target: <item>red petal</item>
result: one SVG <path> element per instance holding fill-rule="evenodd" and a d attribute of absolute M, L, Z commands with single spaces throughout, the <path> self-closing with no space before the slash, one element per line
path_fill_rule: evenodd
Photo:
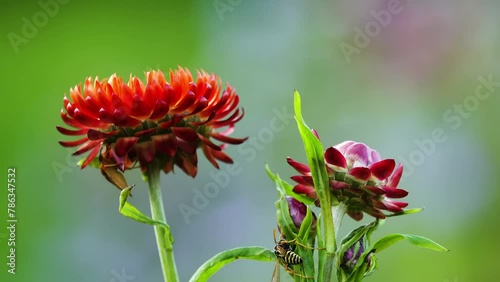
<path fill-rule="evenodd" d="M 301 194 L 305 194 L 307 195 L 312 193 L 316 193 L 316 191 L 313 187 L 305 185 L 299 184 L 298 184 L 293 188 L 293 192 Z"/>
<path fill-rule="evenodd" d="M 122 137 L 117 140 L 115 147 L 115 152 L 118 157 L 122 157 L 126 155 L 134 145 L 138 142 L 139 138 L 137 137 Z"/>
<path fill-rule="evenodd" d="M 161 135 L 156 135 L 151 137 L 156 148 L 162 153 L 166 155 L 171 158 L 174 157 L 177 151 L 177 138 L 172 134 L 163 134 Z"/>
<path fill-rule="evenodd" d="M 136 144 L 134 147 L 138 157 L 141 164 L 141 166 L 145 166 L 153 161 L 155 154 L 155 147 L 152 141 L 144 141 L 146 142 L 141 142 Z"/>
<path fill-rule="evenodd" d="M 211 113 L 205 121 L 195 122 L 189 122 L 190 125 L 195 127 L 198 126 L 204 125 L 212 120 L 213 120 L 216 115 L 216 113 L 217 112 L 213 111 Z"/>
<path fill-rule="evenodd" d="M 407 196 L 408 195 L 408 191 L 401 189 L 394 188 L 385 186 L 381 188 L 385 191 L 385 193 L 386 197 L 391 198 L 402 198 Z"/>
<path fill-rule="evenodd" d="M 213 156 L 217 159 L 225 163 L 232 164 L 233 162 L 232 158 L 230 157 L 222 151 L 217 151 L 213 150 L 212 153 Z"/>
<path fill-rule="evenodd" d="M 81 169 L 85 168 L 96 156 L 98 153 L 100 149 L 100 146 L 97 146 L 93 148 L 93 149 L 87 157 L 81 167 Z"/>
<path fill-rule="evenodd" d="M 150 117 L 151 120 L 155 120 L 163 118 L 168 112 L 169 110 L 168 104 L 164 101 L 162 100 L 158 100 L 156 103 L 155 109 L 154 110 Z"/>
<path fill-rule="evenodd" d="M 87 133 L 87 136 L 89 140 L 100 140 L 105 139 L 118 133 L 118 131 L 109 132 L 107 133 L 92 129 L 89 129 Z"/>
<path fill-rule="evenodd" d="M 171 160 L 168 160 L 163 168 L 164 173 L 167 174 L 173 171 L 174 165 L 174 159 L 169 159 Z"/>
<path fill-rule="evenodd" d="M 392 187 L 397 187 L 398 185 L 403 172 L 403 165 L 401 164 L 399 164 L 394 173 L 390 179 L 389 184 L 388 182 L 387 186 Z"/>
<path fill-rule="evenodd" d="M 370 192 L 371 193 L 378 195 L 382 195 L 385 194 L 385 191 L 382 189 L 375 186 L 362 186 L 362 188 Z"/>
<path fill-rule="evenodd" d="M 211 136 L 215 139 L 219 141 L 234 145 L 241 144 L 247 140 L 248 138 L 249 137 L 241 138 L 234 138 L 223 135 L 216 133 L 212 133 Z"/>
<path fill-rule="evenodd" d="M 102 108 L 99 111 L 99 118 L 102 122 L 109 123 L 113 123 L 113 118 L 112 114 L 109 113 L 106 109 Z"/>
<path fill-rule="evenodd" d="M 207 99 L 204 97 L 200 97 L 197 104 L 195 109 L 189 113 L 189 115 L 193 115 L 198 113 L 203 110 L 207 107 L 208 103 Z"/>
<path fill-rule="evenodd" d="M 184 127 L 171 127 L 172 132 L 177 136 L 177 137 L 189 142 L 195 142 L 198 140 L 198 136 L 196 131 L 192 128 Z"/>
<path fill-rule="evenodd" d="M 196 176 L 197 172 L 197 156 L 196 154 L 192 155 L 182 154 L 176 161 L 176 165 L 180 168 L 188 175 L 194 178 Z"/>
<path fill-rule="evenodd" d="M 229 126 L 237 122 L 243 118 L 244 114 L 243 108 L 241 116 L 239 113 L 239 109 L 237 109 L 230 117 L 224 120 L 216 121 L 215 121 L 212 123 L 215 128 L 226 126 Z"/>
<path fill-rule="evenodd" d="M 196 94 L 191 91 L 189 91 L 183 96 L 181 102 L 171 107 L 173 109 L 177 112 L 181 112 L 185 110 L 194 104 L 196 100 Z"/>
<path fill-rule="evenodd" d="M 380 161 L 373 164 L 369 167 L 371 172 L 376 178 L 380 180 L 384 180 L 388 178 L 392 173 L 395 167 L 395 163 L 394 159 L 386 159 L 381 161 Z"/>
<path fill-rule="evenodd" d="M 189 154 L 195 154 L 197 148 L 197 144 L 194 142 L 189 142 L 179 138 L 177 138 L 177 142 L 178 148 L 179 148 L 183 151 Z"/>
<path fill-rule="evenodd" d="M 402 209 L 408 205 L 409 204 L 402 202 L 396 202 L 388 201 L 384 201 L 383 203 L 386 207 L 387 210 L 393 212 L 399 212 L 404 210 Z"/>
<path fill-rule="evenodd" d="M 88 129 L 84 128 L 77 130 L 71 130 L 64 128 L 60 126 L 56 126 L 56 129 L 61 133 L 65 135 L 72 136 L 82 135 L 87 133 Z"/>
<path fill-rule="evenodd" d="M 149 106 L 140 95 L 137 94 L 133 96 L 132 100 L 130 116 L 131 116 L 137 119 L 142 120 L 147 119 L 152 113 L 154 109 L 155 108 L 149 107 Z M 148 91 L 151 87 L 147 86 L 146 92 L 149 92 Z"/>
<path fill-rule="evenodd" d="M 346 189 L 350 187 L 352 185 L 350 184 L 345 182 L 332 180 L 331 179 L 330 184 L 331 189 L 336 190 L 342 189 Z"/>
<path fill-rule="evenodd" d="M 116 109 L 113 114 L 113 122 L 116 126 L 127 127 L 134 127 L 140 125 L 141 123 L 140 121 L 130 116 L 128 112 L 118 109 Z"/>
<path fill-rule="evenodd" d="M 70 117 L 69 117 L 67 113 L 63 112 L 63 110 L 61 110 L 60 115 L 62 119 L 67 125 L 77 128 L 83 128 L 87 127 L 83 125 L 74 119 Z"/>
<path fill-rule="evenodd" d="M 176 124 L 184 118 L 180 115 L 175 114 L 175 115 L 172 116 L 171 119 L 168 120 L 159 124 L 159 127 L 163 129 L 167 129 L 173 126 L 178 125 Z"/>
<path fill-rule="evenodd" d="M 81 146 L 77 151 L 72 154 L 73 155 L 79 155 L 88 151 L 89 150 L 94 148 L 95 147 L 100 147 L 102 141 L 98 140 L 99 141 L 89 141 Z"/>
<path fill-rule="evenodd" d="M 364 181 L 366 181 L 370 178 L 371 174 L 371 170 L 365 167 L 356 167 L 349 170 L 348 174 L 351 176 L 352 176 L 357 179 Z"/>
<path fill-rule="evenodd" d="M 287 161 L 289 165 L 293 167 L 296 171 L 304 175 L 309 175 L 311 171 L 310 172 L 310 168 L 306 165 L 295 161 L 289 157 L 287 157 Z"/>
<path fill-rule="evenodd" d="M 74 147 L 82 144 L 90 140 L 86 137 L 83 138 L 75 141 L 59 141 L 59 144 L 64 147 Z"/>
<path fill-rule="evenodd" d="M 204 154 L 207 159 L 215 168 L 219 169 L 219 166 L 217 162 L 212 153 L 214 150 L 210 147 L 206 145 L 202 145 L 202 150 Z"/>
<path fill-rule="evenodd" d="M 290 178 L 299 184 L 314 187 L 314 183 L 312 177 L 313 176 L 308 176 L 299 175 L 295 176 L 293 176 Z"/>
<path fill-rule="evenodd" d="M 221 149 L 221 147 L 215 144 L 209 139 L 205 137 L 201 134 L 198 133 L 198 137 L 202 142 L 210 147 L 215 150 L 220 151 Z"/>
<path fill-rule="evenodd" d="M 90 117 L 81 111 L 79 110 L 81 109 L 76 108 L 74 111 L 74 119 L 78 121 L 81 124 L 85 126 L 97 128 L 104 127 L 105 125 L 97 119 L 92 117 Z"/>
<path fill-rule="evenodd" d="M 325 152 L 324 155 L 325 163 L 330 167 L 333 169 L 338 168 L 347 168 L 347 164 L 346 160 L 339 150 L 333 147 L 329 147 Z"/>
<path fill-rule="evenodd" d="M 134 132 L 134 136 L 140 137 L 143 136 L 147 136 L 157 133 L 158 129 L 156 128 L 149 128 L 151 129 L 147 129 L 139 131 L 135 133 Z"/>

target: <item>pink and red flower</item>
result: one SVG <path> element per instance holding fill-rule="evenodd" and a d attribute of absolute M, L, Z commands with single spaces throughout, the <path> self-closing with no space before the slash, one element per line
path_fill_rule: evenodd
<path fill-rule="evenodd" d="M 203 71 L 199 72 L 195 82 L 188 69 L 181 68 L 170 72 L 169 83 L 161 71 L 147 71 L 145 84 L 136 76 L 131 76 L 127 84 L 114 73 L 108 80 L 86 79 L 82 90 L 80 85 L 70 89 L 70 98 L 64 97 L 61 118 L 72 130 L 57 125 L 58 132 L 70 136 L 80 136 L 76 141 L 59 141 L 63 147 L 78 147 L 74 155 L 90 152 L 81 166 L 86 168 L 100 153 L 100 159 L 105 159 L 107 164 L 112 163 L 122 171 L 133 168 L 137 162 L 144 172 L 150 164 L 160 165 L 165 173 L 172 171 L 175 164 L 193 178 L 197 173 L 197 148 L 201 148 L 208 161 L 218 168 L 218 161 L 232 164 L 232 159 L 222 151 L 229 144 L 240 144 L 248 138 L 229 138 L 236 123 L 244 117 L 244 111 L 238 107 L 239 97 L 229 83 L 223 91 L 220 79 L 214 74 L 209 74 Z M 218 145 L 213 142 L 212 138 L 223 143 Z"/>
<path fill-rule="evenodd" d="M 408 192 L 402 189 L 397 188 L 404 168 L 400 163 L 397 167 L 394 159 L 386 159 L 382 160 L 379 153 L 362 143 L 351 141 L 346 141 L 325 150 L 324 156 L 330 183 L 330 190 L 340 202 L 347 206 L 347 214 L 357 221 L 361 220 L 364 212 L 378 218 L 386 218 L 382 210 L 393 212 L 400 212 L 409 204 L 393 200 L 406 197 Z M 295 193 L 303 194 L 312 199 L 318 199 L 309 166 L 288 158 L 288 163 L 301 174 L 291 178 L 298 184 L 293 188 Z"/>

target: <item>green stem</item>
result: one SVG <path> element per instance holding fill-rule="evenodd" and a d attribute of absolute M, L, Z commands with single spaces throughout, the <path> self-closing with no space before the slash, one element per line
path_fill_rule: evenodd
<path fill-rule="evenodd" d="M 169 229 L 156 225 L 154 227 L 156 238 L 159 255 L 165 282 L 178 282 L 179 280 L 175 263 L 172 244 L 173 242 Z M 153 163 L 148 168 L 148 174 L 149 194 L 152 217 L 153 219 L 167 224 L 163 204 L 160 182 L 160 169 Z"/>
<path fill-rule="evenodd" d="M 324 193 L 323 197 L 320 197 L 322 217 L 323 221 L 324 233 L 323 232 L 326 249 L 326 255 L 325 260 L 324 267 L 321 271 L 322 280 L 321 281 L 328 282 L 332 280 L 334 263 L 336 248 L 336 238 L 335 229 L 332 210 L 331 205 L 331 194 L 327 191 L 322 191 L 327 193 Z"/>

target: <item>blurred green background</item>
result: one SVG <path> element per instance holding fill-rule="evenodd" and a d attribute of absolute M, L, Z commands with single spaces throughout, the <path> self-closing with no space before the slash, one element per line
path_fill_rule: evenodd
<path fill-rule="evenodd" d="M 493 1 L 401 1 L 372 1 L 362 4 L 349 1 L 259 1 L 237 0 L 183 1 L 88 1 L 68 0 L 14 1 L 3 1 L 0 16 L 2 86 L 1 109 L 3 134 L 1 167 L 0 220 L 6 227 L 7 187 L 7 168 L 16 167 L 17 261 L 15 276 L 7 273 L 7 228 L 0 228 L 1 256 L 0 281 L 162 281 L 152 228 L 125 218 L 118 212 L 118 190 L 105 181 L 97 170 L 77 168 L 71 151 L 58 145 L 57 140 L 70 140 L 56 131 L 55 126 L 63 124 L 59 116 L 64 94 L 88 76 L 108 77 L 114 73 L 126 77 L 131 73 L 140 77 L 151 68 L 165 71 L 180 66 L 214 72 L 237 89 L 246 113 L 233 136 L 251 138 L 243 145 L 227 149 L 239 167 L 226 186 L 196 214 L 185 219 L 179 208 L 180 204 L 192 205 L 194 191 L 214 182 L 217 171 L 202 157 L 196 180 L 180 173 L 162 176 L 167 217 L 175 238 L 175 253 L 181 280 L 185 282 L 206 259 L 223 250 L 246 245 L 274 246 L 272 231 L 275 227 L 275 189 L 263 170 L 266 162 L 285 179 L 295 173 L 284 161 L 287 156 L 306 161 L 292 113 L 293 88 L 301 91 L 305 120 L 319 132 L 325 147 L 347 140 L 363 141 L 378 150 L 384 158 L 395 158 L 406 166 L 405 176 L 400 186 L 408 190 L 410 207 L 426 207 L 422 213 L 388 221 L 376 236 L 395 232 L 420 234 L 436 240 L 452 250 L 448 253 L 438 253 L 401 243 L 379 255 L 380 269 L 365 281 L 433 281 L 437 282 L 496 281 L 499 246 L 498 199 L 500 88 L 498 3 Z M 274 264 L 238 260 L 220 271 L 211 281 L 270 281 Z M 127 174 L 130 183 L 137 183 L 132 203 L 148 213 L 148 196 L 137 170 Z M 341 236 L 357 225 L 346 219 Z M 222 165 L 221 171 L 228 172 L 230 166 Z M 436 130 L 443 135 L 433 141 Z M 494 83 L 481 84 L 483 78 Z"/>

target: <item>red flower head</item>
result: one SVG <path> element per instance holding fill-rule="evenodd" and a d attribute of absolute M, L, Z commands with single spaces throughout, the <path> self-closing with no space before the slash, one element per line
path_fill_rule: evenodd
<path fill-rule="evenodd" d="M 378 218 L 386 218 L 382 210 L 393 212 L 401 212 L 408 204 L 404 202 L 399 202 L 392 199 L 405 197 L 409 192 L 397 187 L 403 171 L 401 163 L 395 170 L 395 161 L 391 159 L 381 160 L 379 153 L 361 142 L 347 141 L 325 150 L 324 157 L 330 181 L 330 189 L 337 199 L 347 206 L 347 214 L 356 220 L 361 220 L 364 212 Z M 312 199 L 316 199 L 317 197 L 309 167 L 288 158 L 288 163 L 301 174 L 291 178 L 298 183 L 294 188 L 294 192 L 303 194 Z"/>
<path fill-rule="evenodd" d="M 154 163 L 162 168 L 165 173 L 172 171 L 175 164 L 187 174 L 193 177 L 197 174 L 197 148 L 200 147 L 209 161 L 218 168 L 217 160 L 227 163 L 232 163 L 232 159 L 222 151 L 229 144 L 241 144 L 247 138 L 233 138 L 228 136 L 233 132 L 235 123 L 243 118 L 244 112 L 238 108 L 239 97 L 229 83 L 221 95 L 221 81 L 216 75 L 198 71 L 198 77 L 195 82 L 187 69 L 180 68 L 175 71 L 170 71 L 170 81 L 167 82 L 162 71 L 150 71 L 146 73 L 147 82 L 143 83 L 139 78 L 131 76 L 127 84 L 114 73 L 108 80 L 102 80 L 87 78 L 84 84 L 83 94 L 80 86 L 70 89 L 71 100 L 64 96 L 64 108 L 61 112 L 61 117 L 66 124 L 77 129 L 72 130 L 57 126 L 57 130 L 64 135 L 81 137 L 74 141 L 59 141 L 63 147 L 79 147 L 73 155 L 79 155 L 91 151 L 81 166 L 83 169 L 100 154 L 101 163 L 116 165 L 122 171 L 133 168 L 137 161 L 144 172 L 149 165 Z M 223 142 L 219 145 L 214 144 L 210 138 Z M 226 130 L 218 131 L 219 127 Z"/>

